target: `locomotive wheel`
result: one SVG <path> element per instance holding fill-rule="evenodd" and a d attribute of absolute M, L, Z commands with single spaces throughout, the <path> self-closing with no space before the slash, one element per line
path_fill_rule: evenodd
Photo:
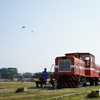
<path fill-rule="evenodd" d="M 95 86 L 99 85 L 98 84 L 99 79 L 97 78 L 95 78 Z"/>
<path fill-rule="evenodd" d="M 86 83 L 83 83 L 83 86 L 86 87 Z"/>
<path fill-rule="evenodd" d="M 91 84 L 90 82 L 90 86 L 93 86 L 92 82 Z"/>
<path fill-rule="evenodd" d="M 99 85 L 98 84 L 98 82 L 95 82 L 95 86 Z"/>
<path fill-rule="evenodd" d="M 94 79 L 92 78 L 90 78 L 90 86 L 93 86 L 94 82 Z"/>
<path fill-rule="evenodd" d="M 93 82 L 90 82 L 90 86 L 93 86 Z"/>

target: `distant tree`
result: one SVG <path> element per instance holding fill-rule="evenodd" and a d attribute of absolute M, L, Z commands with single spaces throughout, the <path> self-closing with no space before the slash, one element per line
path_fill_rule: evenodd
<path fill-rule="evenodd" d="M 15 78 L 18 78 L 23 74 L 19 73 L 15 75 Z"/>
<path fill-rule="evenodd" d="M 32 73 L 28 72 L 27 72 L 23 74 L 23 78 L 31 78 L 32 77 Z"/>
<path fill-rule="evenodd" d="M 8 68 L 9 76 L 16 75 L 18 74 L 17 68 Z"/>
<path fill-rule="evenodd" d="M 39 73 L 34 73 L 34 76 L 33 74 L 32 78 L 40 78 L 41 74 L 41 72 L 37 72 Z"/>
<path fill-rule="evenodd" d="M 2 79 L 2 75 L 0 75 L 0 79 Z"/>
<path fill-rule="evenodd" d="M 2 76 L 2 78 L 8 78 L 8 73 L 7 68 L 2 68 L 1 70 L 0 68 L 0 72 Z"/>
<path fill-rule="evenodd" d="M 2 68 L 1 70 L 0 68 L 0 73 L 2 76 L 2 78 L 6 78 L 7 79 L 11 77 L 13 74 L 14 76 L 18 74 L 17 68 Z"/>

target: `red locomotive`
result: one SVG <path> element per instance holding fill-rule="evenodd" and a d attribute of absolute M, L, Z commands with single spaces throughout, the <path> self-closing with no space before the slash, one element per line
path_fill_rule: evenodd
<path fill-rule="evenodd" d="M 56 86 L 57 88 L 64 87 L 75 87 L 81 85 L 86 86 L 86 83 L 89 82 L 91 86 L 94 85 L 96 85 L 97 87 L 100 76 L 100 66 L 96 65 L 95 63 L 95 59 L 94 55 L 93 55 L 89 53 L 66 53 L 68 54 L 64 54 L 66 55 L 61 57 L 56 57 L 55 62 L 55 69 L 54 74 L 52 74 L 50 79 L 51 81 L 51 85 L 52 83 L 53 87 L 56 81 Z"/>

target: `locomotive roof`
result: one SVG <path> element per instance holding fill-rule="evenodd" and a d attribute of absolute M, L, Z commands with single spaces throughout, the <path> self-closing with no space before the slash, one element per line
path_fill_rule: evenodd
<path fill-rule="evenodd" d="M 75 53 L 68 53 L 64 54 L 67 56 L 68 55 L 73 55 L 77 54 L 82 55 L 92 55 L 93 57 L 95 56 L 90 53 L 81 53 L 77 52 Z"/>

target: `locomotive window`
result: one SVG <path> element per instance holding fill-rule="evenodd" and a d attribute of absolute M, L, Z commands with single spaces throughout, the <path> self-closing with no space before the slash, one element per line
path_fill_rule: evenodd
<path fill-rule="evenodd" d="M 59 71 L 68 71 L 66 72 L 71 71 L 71 61 L 69 60 L 59 60 Z"/>
<path fill-rule="evenodd" d="M 85 60 L 89 60 L 89 55 L 80 55 L 80 59 Z"/>
<path fill-rule="evenodd" d="M 86 57 L 85 60 L 89 60 L 89 57 Z"/>
<path fill-rule="evenodd" d="M 94 65 L 95 63 L 94 64 L 95 60 L 94 62 L 94 58 L 95 57 L 91 56 L 91 64 Z"/>

